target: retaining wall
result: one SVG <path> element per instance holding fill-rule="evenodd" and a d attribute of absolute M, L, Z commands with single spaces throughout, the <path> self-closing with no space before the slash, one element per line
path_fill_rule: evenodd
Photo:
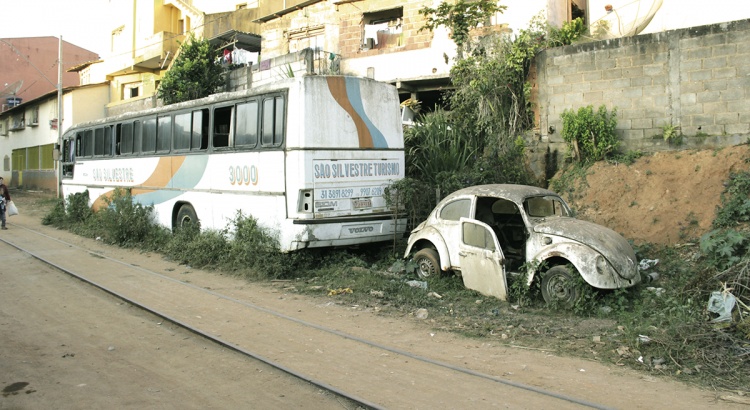
<path fill-rule="evenodd" d="M 650 152 L 672 149 L 727 146 L 746 143 L 750 137 L 750 19 L 731 22 L 567 46 L 543 51 L 536 59 L 535 87 L 537 91 L 535 105 L 540 130 L 530 138 L 533 154 L 532 162 L 538 171 L 540 157 L 546 155 L 562 159 L 567 151 L 561 136 L 563 112 L 590 105 L 617 109 L 617 132 L 621 138 L 623 150 Z M 665 126 L 675 126 L 683 136 L 681 145 L 671 144 L 663 139 Z"/>

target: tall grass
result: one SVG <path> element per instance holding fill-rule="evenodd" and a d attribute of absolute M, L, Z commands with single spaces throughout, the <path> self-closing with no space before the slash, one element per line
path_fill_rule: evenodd
<path fill-rule="evenodd" d="M 48 215 L 43 218 L 43 223 L 72 231 L 86 237 L 99 239 L 108 244 L 159 252 L 172 260 L 198 268 L 220 269 L 250 278 L 276 278 L 292 276 L 298 272 L 298 261 L 305 260 L 302 256 L 281 253 L 276 233 L 260 226 L 255 218 L 238 213 L 224 230 L 200 230 L 197 225 L 182 228 L 173 233 L 155 222 L 153 206 L 145 206 L 136 202 L 127 190 L 116 190 L 106 202 L 106 207 L 95 212 L 90 208 L 88 191 L 68 196 L 65 201 L 59 201 Z"/>

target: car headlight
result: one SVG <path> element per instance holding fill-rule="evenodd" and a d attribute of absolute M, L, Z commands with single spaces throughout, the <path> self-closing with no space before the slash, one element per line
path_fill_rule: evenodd
<path fill-rule="evenodd" d="M 600 254 L 598 254 L 595 261 L 596 269 L 597 273 L 601 275 L 607 275 L 611 274 L 611 268 L 609 264 L 605 258 Z"/>

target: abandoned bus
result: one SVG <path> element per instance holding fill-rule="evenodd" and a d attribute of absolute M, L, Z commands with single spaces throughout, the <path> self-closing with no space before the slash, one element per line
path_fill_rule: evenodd
<path fill-rule="evenodd" d="M 406 220 L 385 199 L 384 190 L 392 182 L 404 177 L 404 148 L 398 96 L 394 86 L 368 79 L 344 76 L 303 76 L 243 91 L 216 94 L 205 98 L 89 122 L 72 127 L 63 135 L 62 166 L 62 192 L 65 197 L 88 190 L 90 205 L 95 209 L 105 206 L 116 188 L 129 189 L 134 202 L 153 207 L 157 222 L 171 228 L 198 221 L 202 229 L 223 229 L 241 212 L 276 234 L 283 252 L 310 247 L 341 246 L 388 240 L 405 232 Z"/>

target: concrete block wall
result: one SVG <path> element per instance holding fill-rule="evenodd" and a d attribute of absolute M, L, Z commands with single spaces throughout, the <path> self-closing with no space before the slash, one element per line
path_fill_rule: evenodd
<path fill-rule="evenodd" d="M 639 150 L 643 152 L 706 146 L 728 146 L 747 142 L 750 137 L 750 19 L 731 22 L 568 46 L 544 51 L 536 58 L 536 77 L 538 93 L 535 104 L 540 132 L 532 138 L 543 147 L 564 154 L 566 149 L 561 136 L 563 111 L 591 105 L 596 108 L 603 104 L 610 110 L 617 108 L 617 132 L 623 142 L 623 150 Z M 678 147 L 663 141 L 664 126 L 677 126 L 683 137 L 683 144 Z"/>

